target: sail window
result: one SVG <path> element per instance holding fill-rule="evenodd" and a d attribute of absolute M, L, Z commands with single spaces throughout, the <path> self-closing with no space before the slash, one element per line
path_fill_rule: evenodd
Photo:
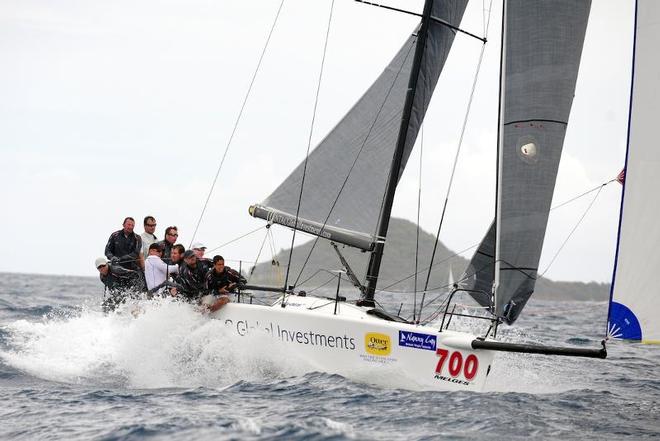
<path fill-rule="evenodd" d="M 525 162 L 529 164 L 533 164 L 538 162 L 540 150 L 538 142 L 533 138 L 529 136 L 525 136 L 520 139 L 517 144 L 518 146 L 518 154 L 521 159 Z"/>

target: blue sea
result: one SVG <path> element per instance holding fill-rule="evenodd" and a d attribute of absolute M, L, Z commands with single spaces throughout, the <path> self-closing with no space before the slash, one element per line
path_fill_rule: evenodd
<path fill-rule="evenodd" d="M 215 321 L 184 304 L 165 301 L 143 304 L 136 318 L 129 313 L 104 315 L 100 310 L 101 286 L 96 278 L 31 275 L 0 273 L 0 439 L 81 439 L 116 440 L 149 438 L 174 440 L 235 439 L 328 440 L 535 439 L 637 439 L 660 438 L 660 348 L 620 342 L 609 344 L 607 360 L 511 354 L 497 355 L 484 393 L 407 391 L 397 379 L 383 379 L 367 384 L 307 369 L 304 364 L 280 356 L 267 345 L 246 347 Z M 511 341 L 534 341 L 555 344 L 598 347 L 605 327 L 606 303 L 596 302 L 557 302 L 532 300 L 515 326 L 500 330 L 503 339 Z"/>

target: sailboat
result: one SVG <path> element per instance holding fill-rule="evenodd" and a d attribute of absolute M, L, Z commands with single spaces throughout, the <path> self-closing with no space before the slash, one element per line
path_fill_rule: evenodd
<path fill-rule="evenodd" d="M 336 247 L 349 280 L 361 291 L 361 299 L 350 303 L 340 291 L 341 275 L 334 298 L 311 296 L 287 284 L 277 287 L 249 286 L 245 289 L 278 291 L 282 295 L 271 306 L 234 302 L 212 315 L 240 337 L 266 338 L 318 370 L 351 378 L 375 377 L 381 374 L 401 376 L 410 389 L 453 390 L 482 390 L 498 351 L 606 358 L 604 343 L 602 348 L 575 348 L 500 342 L 497 338 L 497 326 L 515 323 L 534 290 L 553 191 L 574 93 L 591 0 L 504 0 L 498 134 L 496 216 L 464 274 L 449 295 L 440 325 L 407 320 L 380 308 L 376 300 L 378 279 L 396 187 L 419 133 L 430 100 L 457 33 L 464 33 L 460 26 L 468 0 L 426 0 L 417 27 L 374 83 L 311 153 L 263 202 L 249 207 L 252 217 L 316 236 L 318 240 L 358 249 L 370 255 L 365 279 L 360 281 Z M 653 214 L 637 195 L 640 188 L 658 188 L 657 174 L 645 173 L 644 162 L 652 152 L 650 142 L 641 147 L 631 141 L 644 136 L 650 116 L 657 113 L 657 101 L 637 88 L 653 86 L 660 70 L 650 48 L 657 45 L 638 40 L 625 193 L 609 324 L 611 337 L 642 339 L 626 325 L 633 307 L 636 316 L 658 310 L 658 300 L 651 297 L 652 285 L 640 285 L 637 275 L 641 259 L 648 269 L 654 262 L 652 250 L 626 244 L 629 236 L 640 240 L 635 224 L 645 214 L 652 231 Z M 481 335 L 450 329 L 451 316 L 456 315 L 449 307 L 455 296 L 465 292 L 485 308 L 486 314 L 470 317 L 488 322 L 488 330 Z M 637 8 L 651 11 L 637 16 L 655 22 L 655 35 L 659 35 L 657 23 L 660 12 L 652 0 L 640 0 Z M 636 320 L 652 337 L 659 329 L 647 317 Z M 636 295 L 636 302 L 624 307 L 624 299 Z M 646 33 L 638 32 L 637 38 L 649 38 Z M 638 289 L 647 290 L 643 300 Z"/>

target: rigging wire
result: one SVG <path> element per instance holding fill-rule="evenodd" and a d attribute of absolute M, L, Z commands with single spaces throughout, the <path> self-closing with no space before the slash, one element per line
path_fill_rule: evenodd
<path fill-rule="evenodd" d="M 319 98 L 328 44 L 334 8 L 334 0 L 332 0 L 327 25 L 323 52 L 317 86 L 309 133 L 306 153 L 304 163 L 299 195 L 291 244 L 284 285 L 286 291 L 288 282 L 292 259 L 293 251 L 298 223 L 307 168 L 308 161 L 315 121 Z M 285 307 L 284 298 L 282 302 L 282 307 Z"/>
<path fill-rule="evenodd" d="M 275 275 L 277 285 L 278 284 L 283 284 L 284 282 L 282 271 L 278 257 L 276 252 L 276 248 L 274 236 L 272 229 L 269 229 L 268 233 L 269 243 L 271 254 L 271 266 Z"/>
<path fill-rule="evenodd" d="M 411 44 L 398 71 L 391 84 L 385 97 L 382 102 L 364 139 L 344 180 L 322 225 L 321 230 L 325 227 L 339 199 L 364 148 L 372 133 L 390 94 L 393 89 L 400 74 L 415 44 Z M 297 285 L 300 278 L 320 238 L 318 235 L 314 240 L 314 241 L 297 277 L 294 286 Z M 398 111 L 396 114 L 392 116 L 388 122 L 400 116 Z"/>
<path fill-rule="evenodd" d="M 417 283 L 419 248 L 420 226 L 420 221 L 422 185 L 423 157 L 424 131 L 424 125 L 422 125 L 420 132 L 420 143 L 419 166 L 418 188 L 417 211 L 416 245 L 415 252 L 415 262 L 414 285 L 413 312 L 413 323 L 416 318 L 417 296 Z"/>
<path fill-rule="evenodd" d="M 599 187 L 597 192 L 576 224 L 572 229 L 549 263 L 545 269 L 537 278 L 543 277 L 552 265 L 562 250 L 586 216 L 592 207 L 602 190 L 609 182 L 604 184 Z"/>
<path fill-rule="evenodd" d="M 557 209 L 584 197 L 593 192 L 600 189 L 609 184 L 617 179 L 613 179 L 608 181 L 578 195 L 551 208 L 550 211 Z M 444 259 L 433 263 L 433 267 L 453 259 L 477 247 L 480 243 L 477 243 L 451 255 Z M 378 290 L 378 292 L 399 293 L 399 294 L 403 291 L 395 291 L 388 289 L 414 277 L 416 273 L 413 273 L 386 286 Z M 438 287 L 428 288 L 427 291 L 431 292 L 448 287 L 450 285 L 443 285 Z M 463 281 L 472 276 L 473 274 L 466 276 L 454 282 L 459 284 Z M 426 269 L 422 269 L 417 272 L 418 275 L 426 271 Z M 476 272 L 483 271 L 483 268 Z"/>
<path fill-rule="evenodd" d="M 269 234 L 270 230 L 267 230 L 266 234 L 264 235 L 264 239 L 263 239 L 256 258 L 255 259 L 254 264 L 249 274 L 248 275 L 247 280 L 248 284 L 256 268 L 263 249 Z"/>
<path fill-rule="evenodd" d="M 308 291 L 307 292 L 307 293 L 311 293 L 327 285 L 331 282 L 335 280 L 338 276 L 334 274 L 333 274 L 331 278 L 322 284 Z"/>
<path fill-rule="evenodd" d="M 551 211 L 562 207 L 572 202 L 597 190 L 600 192 L 601 189 L 607 185 L 613 182 L 617 181 L 617 179 L 616 178 L 601 184 L 566 201 L 558 205 L 551 208 Z"/>
<path fill-rule="evenodd" d="M 435 262 L 432 266 L 436 266 L 455 258 L 478 246 L 478 243 L 471 246 L 453 254 L 442 260 Z M 415 276 L 415 274 L 410 274 L 404 278 L 394 282 L 381 289 L 378 290 L 379 294 L 381 292 L 400 293 L 400 291 L 388 291 L 388 289 Z M 417 274 L 423 273 L 428 270 L 423 269 L 419 270 Z M 434 288 L 430 289 L 433 290 Z"/>
<path fill-rule="evenodd" d="M 205 251 L 209 253 L 210 253 L 223 247 L 233 243 L 250 235 L 264 228 L 268 228 L 268 225 L 264 225 L 255 229 L 236 238 L 222 244 L 212 249 Z"/>
<path fill-rule="evenodd" d="M 312 279 L 321 272 L 326 271 L 328 271 L 324 269 L 319 269 L 310 276 L 301 282 L 300 285 L 304 285 L 307 282 Z"/>
<path fill-rule="evenodd" d="M 191 243 L 193 243 L 204 215 L 216 184 L 236 132 L 243 113 L 245 108 L 256 78 L 259 71 L 267 49 L 282 9 L 283 8 L 284 0 L 281 1 L 260 56 L 257 65 L 253 74 L 247 91 L 244 98 L 238 115 L 236 119 L 231 133 L 219 165 L 216 172 L 206 199 L 192 236 Z"/>
<path fill-rule="evenodd" d="M 436 235 L 434 245 L 429 264 L 429 267 L 420 304 L 419 316 L 421 316 L 427 288 L 430 280 L 431 270 L 439 242 L 439 238 L 445 215 L 449 197 L 452 187 L 456 169 L 460 154 L 469 117 L 478 79 L 484 56 L 486 45 L 485 41 L 482 45 L 473 81 L 472 88 L 470 93 L 463 123 L 459 139 L 455 157 L 441 214 L 441 216 Z M 485 27 L 484 40 L 486 40 L 490 23 L 491 16 L 490 11 L 492 7 L 492 0 L 490 2 L 488 18 Z"/>
<path fill-rule="evenodd" d="M 546 268 L 537 278 L 538 279 L 544 276 L 570 238 L 579 226 L 590 210 L 595 202 L 601 191 L 604 187 L 613 182 L 617 181 L 617 179 L 613 179 L 603 183 L 592 189 L 582 193 L 566 201 L 551 208 L 550 211 L 560 208 L 585 196 L 597 190 L 598 192 L 588 206 L 578 221 L 553 257 L 551 261 Z M 470 278 L 475 274 L 482 271 L 487 268 L 493 266 L 494 262 L 487 266 L 478 270 L 471 274 L 467 274 L 455 283 L 459 284 Z M 446 295 L 446 293 L 442 293 L 435 297 L 435 298 L 428 302 L 428 305 L 435 303 L 438 299 Z M 447 288 L 448 285 L 441 286 L 432 288 L 428 291 L 434 291 Z M 431 313 L 425 322 L 432 320 Z M 439 307 L 440 309 L 444 304 L 444 300 Z M 475 244 L 472 248 L 476 246 Z"/>

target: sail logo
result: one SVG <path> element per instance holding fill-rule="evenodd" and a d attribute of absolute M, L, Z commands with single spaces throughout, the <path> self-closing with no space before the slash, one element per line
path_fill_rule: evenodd
<path fill-rule="evenodd" d="M 383 356 L 388 356 L 391 352 L 391 339 L 389 335 L 378 333 L 367 333 L 365 336 L 365 349 L 367 353 L 374 355 Z"/>
<path fill-rule="evenodd" d="M 409 347 L 419 349 L 429 350 L 434 351 L 436 350 L 437 338 L 436 336 L 427 334 L 405 331 L 399 331 L 399 346 Z"/>

